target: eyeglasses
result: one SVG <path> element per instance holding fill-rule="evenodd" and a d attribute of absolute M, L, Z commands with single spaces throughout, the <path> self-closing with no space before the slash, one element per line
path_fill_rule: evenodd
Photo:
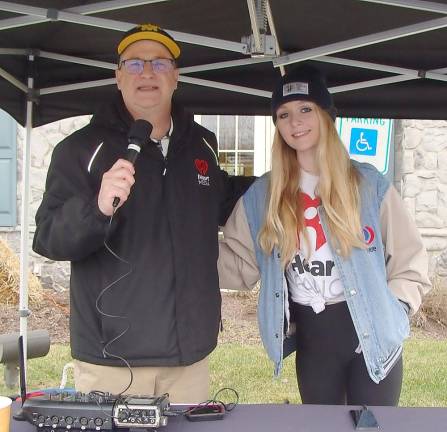
<path fill-rule="evenodd" d="M 143 72 L 145 63 L 149 63 L 151 66 L 154 73 L 166 73 L 173 70 L 175 62 L 173 59 L 163 58 L 150 60 L 136 59 L 131 59 L 121 60 L 119 67 L 121 69 L 122 65 L 128 73 L 133 74 L 140 74 Z"/>

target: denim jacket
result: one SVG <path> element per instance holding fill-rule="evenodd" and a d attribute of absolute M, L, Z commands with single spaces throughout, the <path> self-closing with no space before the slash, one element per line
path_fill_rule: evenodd
<path fill-rule="evenodd" d="M 384 379 L 401 354 L 403 340 L 409 336 L 409 320 L 406 310 L 388 285 L 385 259 L 386 255 L 382 241 L 380 221 L 380 207 L 385 194 L 390 186 L 389 182 L 371 165 L 352 162 L 360 174 L 361 212 L 361 221 L 367 245 L 367 249 L 353 248 L 349 257 L 345 258 L 340 255 L 340 251 L 332 249 L 335 264 L 339 271 L 347 303 L 371 379 L 377 383 Z M 288 309 L 288 292 L 279 252 L 275 249 L 269 257 L 261 250 L 257 241 L 257 236 L 262 226 L 265 212 L 266 194 L 268 190 L 268 173 L 255 182 L 242 198 L 246 216 L 252 239 L 261 282 L 258 307 L 258 318 L 260 333 L 265 349 L 275 365 L 275 376 L 281 372 L 283 359 L 296 349 L 294 337 L 286 337 L 285 332 Z M 320 206 L 318 210 L 326 238 L 329 238 L 324 208 Z M 429 284 L 426 278 L 422 285 Z"/>

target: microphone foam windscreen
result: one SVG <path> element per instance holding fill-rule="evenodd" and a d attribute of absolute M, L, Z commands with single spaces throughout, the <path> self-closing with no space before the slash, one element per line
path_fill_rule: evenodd
<path fill-rule="evenodd" d="M 153 128 L 152 124 L 147 121 L 142 119 L 138 119 L 132 124 L 128 134 L 129 141 L 134 140 L 139 142 L 142 144 L 147 144 L 150 140 L 150 135 Z"/>

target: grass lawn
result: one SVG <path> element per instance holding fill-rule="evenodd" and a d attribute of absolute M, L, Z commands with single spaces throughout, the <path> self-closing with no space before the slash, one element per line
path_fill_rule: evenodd
<path fill-rule="evenodd" d="M 273 367 L 261 347 L 252 345 L 246 346 L 230 343 L 220 344 L 211 357 L 211 379 L 212 393 L 223 387 L 232 387 L 239 393 L 241 403 L 282 403 L 287 400 L 291 403 L 300 403 L 294 368 L 294 357 L 286 358 L 284 370 L 280 378 L 273 378 Z M 441 340 L 418 339 L 414 338 L 406 342 L 404 350 L 404 381 L 400 403 L 401 406 L 430 406 L 447 407 L 447 341 Z M 68 346 L 53 345 L 47 357 L 39 359 L 31 359 L 28 363 L 28 391 L 44 388 L 58 387 L 62 371 L 63 365 L 71 360 Z M 0 365 L 0 394 L 7 395 L 17 393 L 18 389 L 7 389 L 4 384 L 3 373 L 5 368 Z M 71 375 L 66 386 L 74 386 Z"/>

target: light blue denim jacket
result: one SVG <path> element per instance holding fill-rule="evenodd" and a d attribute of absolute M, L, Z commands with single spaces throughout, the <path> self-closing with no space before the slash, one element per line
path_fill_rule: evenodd
<path fill-rule="evenodd" d="M 371 165 L 352 162 L 361 175 L 361 218 L 362 226 L 367 228 L 369 245 L 367 249 L 354 248 L 349 258 L 343 258 L 336 250 L 332 250 L 335 264 L 339 271 L 347 303 L 371 379 L 377 383 L 384 379 L 401 354 L 403 340 L 409 336 L 409 320 L 405 309 L 388 286 L 380 224 L 380 207 L 383 197 L 391 184 Z M 281 266 L 280 253 L 275 249 L 269 257 L 261 250 L 257 241 L 257 235 L 263 223 L 266 195 L 268 188 L 268 173 L 255 182 L 242 198 L 254 246 L 261 279 L 261 288 L 259 296 L 258 313 L 259 329 L 264 346 L 269 356 L 275 365 L 275 376 L 281 372 L 283 358 L 296 350 L 294 337 L 286 337 L 285 312 L 288 306 L 287 293 L 287 284 Z M 329 239 L 324 209 L 321 205 L 318 209 L 325 235 Z"/>

